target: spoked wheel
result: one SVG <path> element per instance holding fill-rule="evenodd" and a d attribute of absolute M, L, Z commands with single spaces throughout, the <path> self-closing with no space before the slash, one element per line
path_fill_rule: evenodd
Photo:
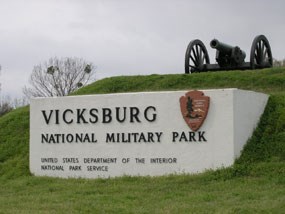
<path fill-rule="evenodd" d="M 270 45 L 267 39 L 264 35 L 258 35 L 260 36 L 256 36 L 252 44 L 250 56 L 250 65 L 252 69 L 259 68 L 261 68 L 272 67 L 273 63 L 272 53 L 271 50 Z"/>
<path fill-rule="evenodd" d="M 205 64 L 209 64 L 210 62 L 207 50 L 203 42 L 197 39 L 198 40 L 192 40 L 189 44 L 186 51 L 185 58 L 185 73 L 187 74 L 195 72 L 200 72 L 205 70 Z"/>

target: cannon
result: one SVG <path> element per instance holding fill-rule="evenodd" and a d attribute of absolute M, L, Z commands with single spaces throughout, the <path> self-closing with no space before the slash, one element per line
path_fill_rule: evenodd
<path fill-rule="evenodd" d="M 273 66 L 273 60 L 270 45 L 267 39 L 264 35 L 260 35 L 255 37 L 252 43 L 249 62 L 245 62 L 246 53 L 237 46 L 233 46 L 223 43 L 216 39 L 214 39 L 210 42 L 210 46 L 216 50 L 216 58 L 217 64 L 210 64 L 209 56 L 206 48 L 202 41 L 198 39 L 192 40 L 189 44 L 186 50 L 185 59 L 185 73 L 187 74 L 197 72 L 217 71 L 224 70 L 236 70 L 257 69 L 268 68 Z"/>

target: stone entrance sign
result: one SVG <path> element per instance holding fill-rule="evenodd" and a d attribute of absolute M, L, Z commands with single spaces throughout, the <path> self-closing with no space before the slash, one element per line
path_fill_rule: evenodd
<path fill-rule="evenodd" d="M 39 98 L 31 100 L 30 111 L 30 169 L 32 174 L 40 176 L 97 178 L 102 177 L 113 177 L 126 175 L 137 176 L 143 176 L 148 175 L 153 176 L 180 173 L 193 173 L 202 172 L 207 169 L 214 169 L 224 166 L 230 166 L 239 155 L 244 145 L 254 130 L 267 102 L 268 96 L 264 94 L 235 89 L 222 89 L 220 90 L 180 91 L 133 93 L 97 95 L 53 98 Z"/>

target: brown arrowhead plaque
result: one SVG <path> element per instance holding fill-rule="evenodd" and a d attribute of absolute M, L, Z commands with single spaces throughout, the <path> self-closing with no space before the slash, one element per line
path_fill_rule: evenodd
<path fill-rule="evenodd" d="M 207 116 L 208 110 L 209 109 L 210 97 L 206 96 L 203 95 L 205 94 L 201 91 L 194 90 L 196 91 L 190 91 L 185 94 L 185 96 L 180 97 L 180 106 L 182 115 L 185 121 L 190 128 L 191 130 L 196 131 L 201 127 L 203 123 Z"/>

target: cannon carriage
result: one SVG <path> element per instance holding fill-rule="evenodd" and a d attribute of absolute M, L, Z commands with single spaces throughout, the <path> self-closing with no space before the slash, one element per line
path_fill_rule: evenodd
<path fill-rule="evenodd" d="M 186 51 L 185 58 L 185 73 L 187 74 L 197 72 L 217 71 L 224 70 L 236 70 L 255 69 L 259 69 L 272 67 L 273 61 L 270 45 L 267 39 L 264 35 L 256 36 L 252 43 L 249 62 L 245 62 L 246 53 L 237 46 L 232 46 L 221 42 L 216 39 L 214 39 L 210 42 L 210 46 L 216 50 L 216 58 L 217 64 L 210 64 L 209 56 L 206 48 L 202 41 L 198 39 L 191 41 L 188 46 Z"/>

